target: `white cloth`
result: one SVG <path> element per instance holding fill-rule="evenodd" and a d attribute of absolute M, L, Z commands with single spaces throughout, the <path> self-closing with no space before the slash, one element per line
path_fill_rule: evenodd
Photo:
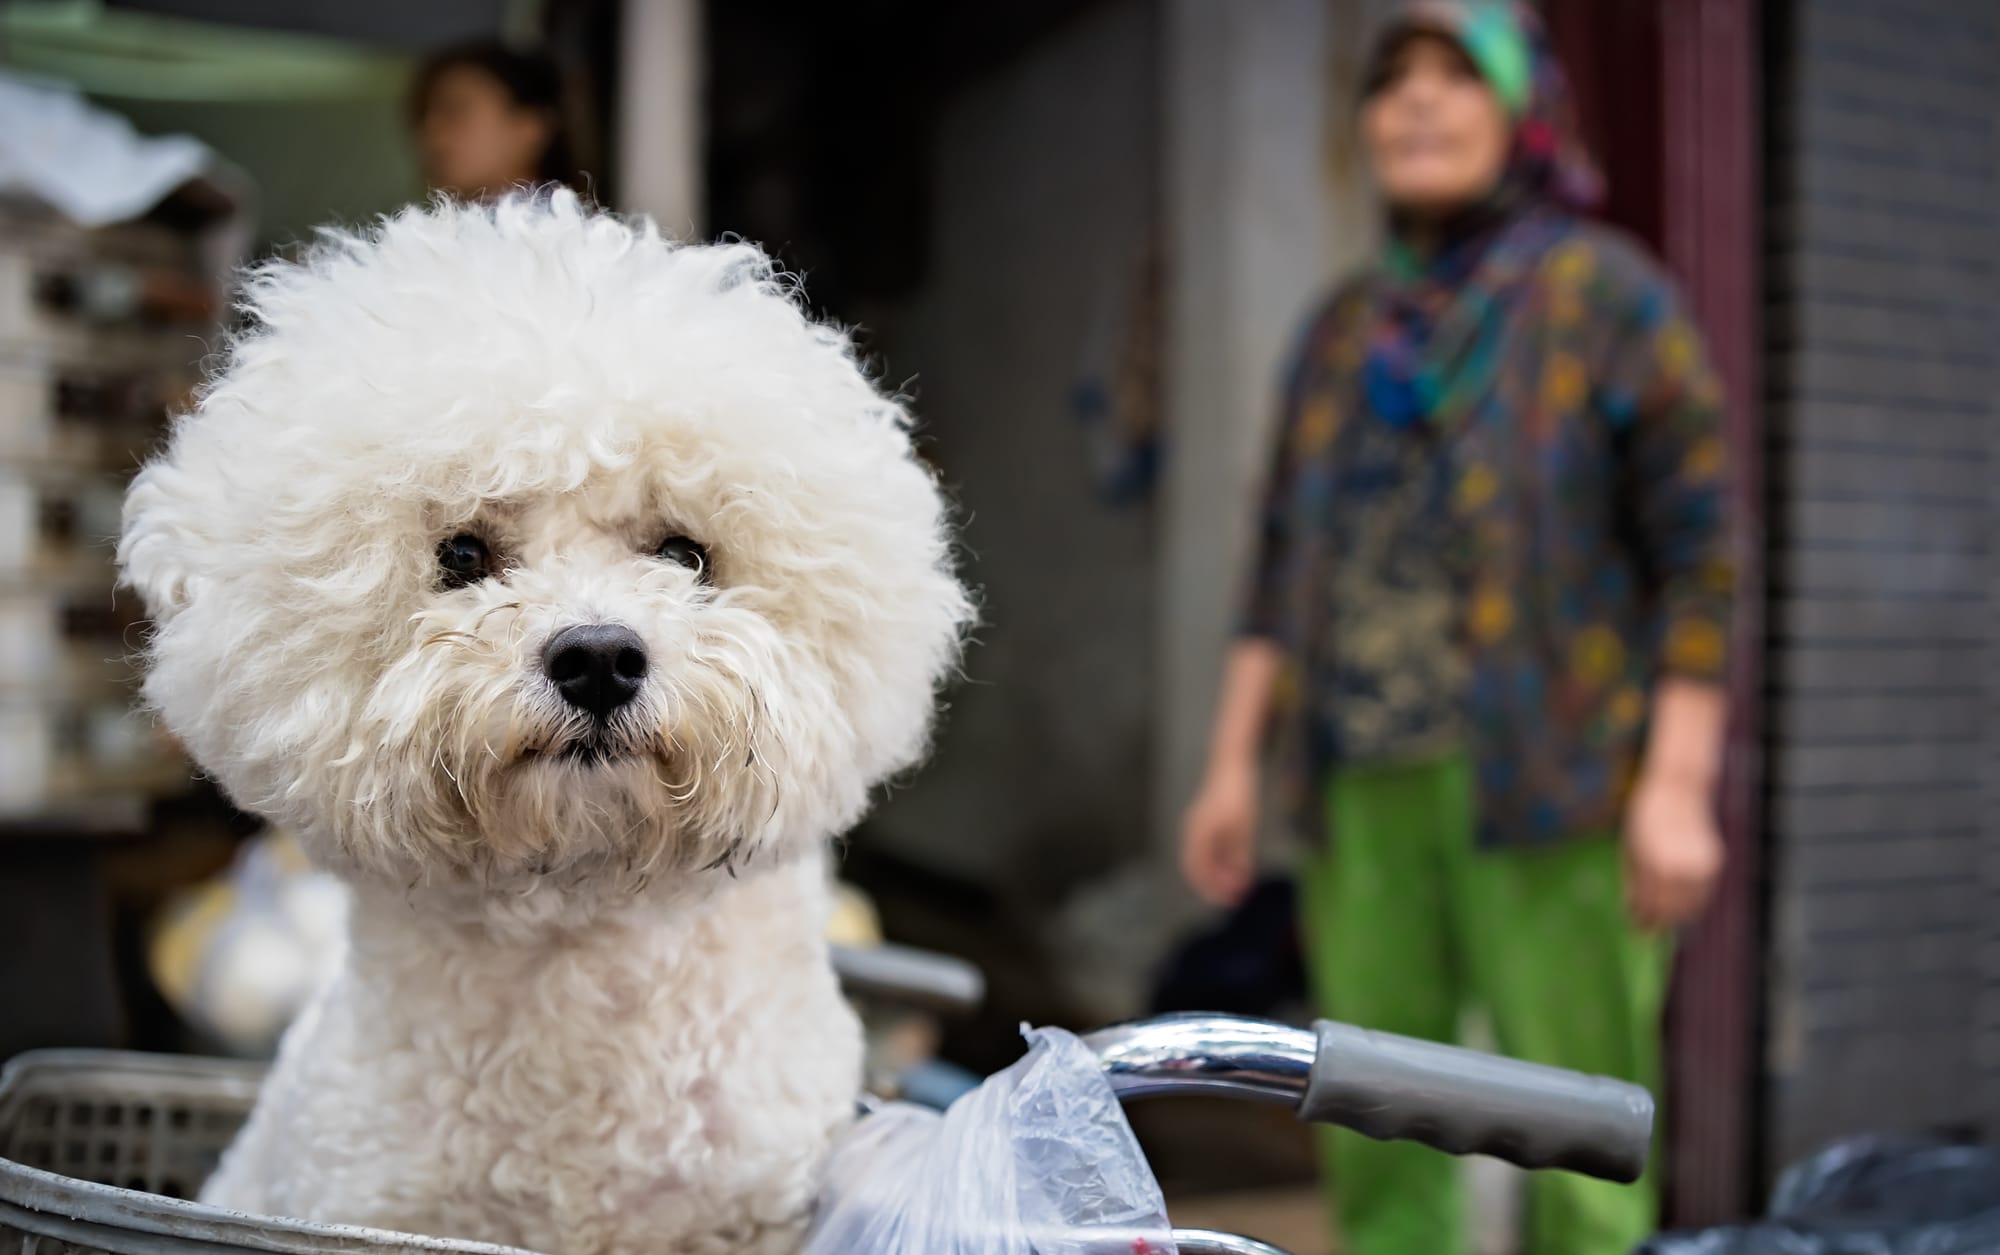
<path fill-rule="evenodd" d="M 0 193 L 28 193 L 83 227 L 99 227 L 140 217 L 183 184 L 214 172 L 220 164 L 209 147 L 188 136 L 145 137 L 121 116 L 95 106 L 67 85 L 0 73 Z"/>

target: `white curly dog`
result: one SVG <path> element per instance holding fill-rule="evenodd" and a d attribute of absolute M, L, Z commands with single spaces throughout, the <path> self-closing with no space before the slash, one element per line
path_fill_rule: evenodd
<path fill-rule="evenodd" d="M 206 770 L 243 806 L 293 830 L 352 889 L 348 946 L 338 975 L 290 1031 L 254 1114 L 203 1197 L 245 1211 L 517 1245 L 549 1252 L 783 1253 L 802 1244 L 822 1155 L 855 1108 L 862 1040 L 828 964 L 826 841 L 863 815 L 875 784 L 917 760 L 972 608 L 954 572 L 945 501 L 914 451 L 904 408 L 873 386 L 844 334 L 808 319 L 789 284 L 754 246 L 680 246 L 560 193 L 411 209 L 360 234 L 328 233 L 304 260 L 255 270 L 244 291 L 247 328 L 129 495 L 119 558 L 153 616 L 145 696 Z"/>

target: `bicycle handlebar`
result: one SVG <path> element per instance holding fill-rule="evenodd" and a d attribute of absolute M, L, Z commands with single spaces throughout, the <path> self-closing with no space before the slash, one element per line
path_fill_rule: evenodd
<path fill-rule="evenodd" d="M 1193 1093 L 1219 1093 L 1286 1105 L 1308 1121 L 1338 1124 L 1374 1137 L 1415 1141 L 1455 1154 L 1485 1154 L 1530 1169 L 1560 1168 L 1615 1182 L 1635 1182 L 1645 1169 L 1652 1141 L 1654 1103 L 1647 1091 L 1637 1085 L 1322 1020 L 1310 1031 L 1234 1016 L 1165 1016 L 1087 1035 L 1120 1098 Z"/>

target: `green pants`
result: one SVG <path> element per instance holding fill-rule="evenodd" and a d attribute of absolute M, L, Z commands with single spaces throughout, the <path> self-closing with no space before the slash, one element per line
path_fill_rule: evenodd
<path fill-rule="evenodd" d="M 1636 934 L 1624 911 L 1619 844 L 1611 838 L 1581 839 L 1545 848 L 1476 850 L 1472 775 L 1464 759 L 1433 764 L 1342 772 L 1329 787 L 1334 849 L 1310 859 L 1300 874 L 1311 983 L 1323 1014 L 1369 1028 L 1436 1040 L 1452 1040 L 1469 1003 L 1487 1011 L 1503 1054 L 1635 1081 L 1657 1090 L 1660 1071 L 1660 1021 L 1670 961 L 1667 943 Z M 1344 1130 L 1325 1130 L 1322 1152 L 1345 1255 L 1447 1255 L 1468 1249 L 1460 1162 L 1415 1144 L 1377 1142 Z M 1624 1187 L 1556 1171 L 1531 1176 L 1524 1251 L 1537 1255 L 1624 1255 L 1656 1227 L 1656 1192 L 1650 1182 Z"/>

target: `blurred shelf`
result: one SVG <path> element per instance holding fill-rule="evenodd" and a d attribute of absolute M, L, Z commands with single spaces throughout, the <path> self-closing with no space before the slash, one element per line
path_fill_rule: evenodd
<path fill-rule="evenodd" d="M 194 236 L 157 222 L 84 230 L 52 214 L 0 199 L 0 840 L 132 835 L 145 830 L 151 803 L 188 790 L 192 768 L 135 710 L 134 654 L 144 612 L 134 596 L 117 592 L 113 555 L 125 485 L 142 457 L 167 430 L 167 415 L 187 402 L 218 331 L 222 304 Z"/>

